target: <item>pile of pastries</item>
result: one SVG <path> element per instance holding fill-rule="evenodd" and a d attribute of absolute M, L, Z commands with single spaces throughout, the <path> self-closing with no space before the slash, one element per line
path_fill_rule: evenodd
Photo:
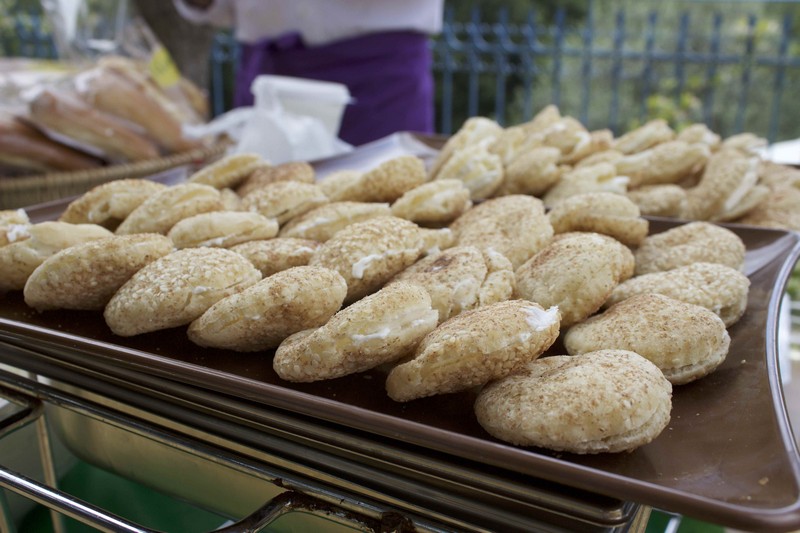
<path fill-rule="evenodd" d="M 728 330 L 746 311 L 750 282 L 742 272 L 746 247 L 736 233 L 712 221 L 757 216 L 760 196 L 794 185 L 765 172 L 744 138 L 722 141 L 700 127 L 676 134 L 657 121 L 614 140 L 608 132 L 587 132 L 575 121 L 547 107 L 530 123 L 504 129 L 483 118 L 470 119 L 429 165 L 413 155 L 398 156 L 366 170 L 342 170 L 318 180 L 313 167 L 302 161 L 273 166 L 255 154 L 232 154 L 196 172 L 184 183 L 168 186 L 145 180 L 119 180 L 100 185 L 71 202 L 57 221 L 31 224 L 23 210 L 0 212 L 0 292 L 22 291 L 26 304 L 44 313 L 52 309 L 96 309 L 114 334 L 128 337 L 178 327 L 198 346 L 266 355 L 278 377 L 289 382 L 322 381 L 377 368 L 386 372 L 385 393 L 398 402 L 464 391 L 474 394 L 475 404 L 464 406 L 490 435 L 510 443 L 576 453 L 628 452 L 655 439 L 669 424 L 673 388 L 704 378 L 723 363 L 731 346 Z M 644 212 L 703 218 L 652 234 Z"/>
<path fill-rule="evenodd" d="M 183 133 L 183 125 L 203 123 L 208 117 L 208 105 L 206 95 L 188 80 L 179 76 L 168 86 L 158 83 L 151 75 L 146 65 L 138 61 L 120 56 L 108 56 L 99 60 L 95 66 L 28 89 L 24 95 L 26 105 L 24 109 L 0 110 L 0 176 L 92 169 L 108 163 L 120 163 L 140 161 L 180 152 L 201 146 L 201 141 L 188 138 Z"/>

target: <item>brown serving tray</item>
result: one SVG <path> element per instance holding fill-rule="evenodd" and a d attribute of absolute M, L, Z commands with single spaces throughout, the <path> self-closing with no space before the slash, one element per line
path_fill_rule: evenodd
<path fill-rule="evenodd" d="M 800 253 L 800 235 L 790 232 L 729 224 L 747 246 L 745 272 L 752 281 L 747 311 L 740 321 L 729 329 L 732 341 L 729 356 L 716 372 L 700 381 L 675 388 L 671 424 L 655 441 L 630 453 L 583 456 L 508 445 L 489 436 L 477 423 L 472 411 L 473 393 L 458 393 L 397 404 L 384 393 L 384 373 L 374 371 L 312 384 L 294 384 L 281 381 L 272 370 L 270 353 L 245 354 L 201 348 L 188 341 L 183 327 L 129 338 L 113 336 L 99 312 L 36 312 L 25 306 L 20 293 L 9 293 L 0 300 L 0 339 L 41 352 L 53 345 L 86 358 L 249 400 L 496 467 L 499 475 L 506 470 L 743 529 L 765 531 L 785 531 L 800 528 L 800 460 L 783 401 L 777 357 L 777 326 L 779 309 L 786 282 Z M 53 218 L 67 201 L 29 209 L 32 219 Z M 683 222 L 651 218 L 651 234 L 662 231 Z M 346 165 L 348 156 L 337 158 L 337 165 Z"/>

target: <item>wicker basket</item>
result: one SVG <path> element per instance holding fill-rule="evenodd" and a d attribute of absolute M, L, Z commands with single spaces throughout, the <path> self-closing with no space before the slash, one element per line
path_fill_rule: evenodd
<path fill-rule="evenodd" d="M 109 181 L 126 178 L 141 178 L 184 165 L 200 166 L 220 156 L 224 153 L 228 143 L 222 142 L 209 147 L 200 148 L 160 158 L 82 171 L 51 173 L 42 175 L 0 178 L 0 209 L 12 209 L 81 194 L 96 186 Z"/>

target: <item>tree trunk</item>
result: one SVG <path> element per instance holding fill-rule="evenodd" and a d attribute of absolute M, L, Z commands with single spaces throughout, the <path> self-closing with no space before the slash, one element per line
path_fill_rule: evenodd
<path fill-rule="evenodd" d="M 198 25 L 184 19 L 179 15 L 171 0 L 135 0 L 136 7 L 141 15 L 171 55 L 177 67 L 184 76 L 203 88 L 207 88 L 209 80 L 209 54 L 213 37 L 216 32 L 215 28 L 205 25 Z"/>

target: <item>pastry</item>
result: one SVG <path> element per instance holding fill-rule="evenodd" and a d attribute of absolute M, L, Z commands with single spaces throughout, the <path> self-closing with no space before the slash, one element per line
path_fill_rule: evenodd
<path fill-rule="evenodd" d="M 93 224 L 71 224 L 63 222 L 43 222 L 38 224 L 24 225 L 12 225 L 6 232 L 6 238 L 10 243 L 0 247 L 0 293 L 12 290 L 22 290 L 28 278 L 38 266 L 51 256 L 59 251 L 79 243 L 112 236 L 111 232 L 100 226 Z"/>
<path fill-rule="evenodd" d="M 575 195 L 568 197 L 554 205 L 547 215 L 555 234 L 575 231 L 594 232 L 610 236 L 627 246 L 636 247 L 648 236 L 649 224 L 646 219 L 641 218 L 638 206 L 626 197 L 618 194 L 605 192 L 595 192 Z"/>
<path fill-rule="evenodd" d="M 27 229 L 30 224 L 30 220 L 25 210 L 21 208 L 14 210 L 0 210 L 0 247 L 24 238 L 30 237 Z"/>
<path fill-rule="evenodd" d="M 292 267 L 307 265 L 316 249 L 320 246 L 319 242 L 307 239 L 289 238 L 274 238 L 266 240 L 255 240 L 232 246 L 231 250 L 244 256 L 266 277 Z"/>
<path fill-rule="evenodd" d="M 578 194 L 594 192 L 610 192 L 625 195 L 629 181 L 627 176 L 618 175 L 615 166 L 610 163 L 599 163 L 595 165 L 579 167 L 564 173 L 561 177 L 544 195 L 542 199 L 545 205 L 550 207 L 570 196 Z"/>
<path fill-rule="evenodd" d="M 675 133 L 663 119 L 654 119 L 637 128 L 630 131 L 621 136 L 614 141 L 612 148 L 626 154 L 631 154 L 643 151 L 656 145 L 674 139 Z"/>
<path fill-rule="evenodd" d="M 708 162 L 698 184 L 687 190 L 687 207 L 683 217 L 693 220 L 710 220 L 714 218 L 723 218 L 729 213 L 738 209 L 756 185 L 758 180 L 758 159 L 754 157 L 743 157 L 729 150 L 721 150 L 713 155 Z"/>
<path fill-rule="evenodd" d="M 459 130 L 449 138 L 438 154 L 432 165 L 428 175 L 431 180 L 438 178 L 439 171 L 441 170 L 455 152 L 480 145 L 487 148 L 499 137 L 503 134 L 503 128 L 496 121 L 480 116 L 468 118 Z"/>
<path fill-rule="evenodd" d="M 562 327 L 568 327 L 595 313 L 603 304 L 618 284 L 631 276 L 634 268 L 634 257 L 628 248 L 611 238 L 593 233 L 577 233 L 567 238 L 555 240 L 515 271 L 517 297 L 536 302 L 545 307 L 557 306 L 560 312 Z"/>
<path fill-rule="evenodd" d="M 76 244 L 60 251 L 49 257 L 32 272 L 24 287 L 24 297 L 26 304 L 40 311 L 56 309 L 102 310 L 117 291 L 136 272 L 151 262 L 173 251 L 173 244 L 167 237 L 157 234 L 136 234 L 134 235 L 112 236 Z"/>
<path fill-rule="evenodd" d="M 472 206 L 470 191 L 460 179 L 439 179 L 434 181 L 426 183 L 408 191 L 391 205 L 391 214 L 419 224 L 426 224 L 433 225 L 450 223 Z"/>
<path fill-rule="evenodd" d="M 335 378 L 363 371 L 398 360 L 413 351 L 422 338 L 437 326 L 437 312 L 431 307 L 430 298 L 425 290 L 418 286 L 402 283 L 394 283 L 338 312 L 324 325 L 317 329 L 300 332 L 288 338 L 278 347 L 273 360 L 273 368 L 281 379 L 296 382 L 309 382 Z"/>
<path fill-rule="evenodd" d="M 138 271 L 115 293 L 104 310 L 104 318 L 111 331 L 120 336 L 129 336 L 186 325 L 200 316 L 217 301 L 243 290 L 261 280 L 261 273 L 241 255 L 225 249 L 204 247 L 179 250 L 155 260 Z"/>
<path fill-rule="evenodd" d="M 60 216 L 58 220 L 75 224 L 84 223 L 91 223 L 100 225 L 113 230 L 135 209 L 142 203 L 151 196 L 166 189 L 166 185 L 146 179 L 122 179 L 110 181 L 94 187 L 71 202 Z"/>
<path fill-rule="evenodd" d="M 317 184 L 332 202 L 350 201 L 358 197 L 362 172 L 353 170 L 341 170 L 330 174 L 319 180 Z"/>
<path fill-rule="evenodd" d="M 352 224 L 381 216 L 391 216 L 392 212 L 388 204 L 384 203 L 374 203 L 342 201 L 324 204 L 292 219 L 281 228 L 279 236 L 307 239 L 323 242 L 328 240 L 339 231 Z"/>
<path fill-rule="evenodd" d="M 559 311 L 554 307 L 546 310 L 536 303 L 523 300 L 510 300 L 485 306 L 459 314 L 442 324 L 423 338 L 416 350 L 413 358 L 394 367 L 389 373 L 386 383 L 387 393 L 393 400 L 403 402 L 434 395 L 463 391 L 507 376 L 522 369 L 525 365 L 539 357 L 557 339 L 559 332 Z"/>
<path fill-rule="evenodd" d="M 243 198 L 241 210 L 255 212 L 270 218 L 276 219 L 280 226 L 294 218 L 301 216 L 315 208 L 328 203 L 328 198 L 317 185 L 291 181 L 278 181 L 255 190 Z"/>
<path fill-rule="evenodd" d="M 469 210 L 451 224 L 450 229 L 455 233 L 457 244 L 463 246 L 474 246 L 483 250 L 492 250 L 507 256 L 515 269 L 549 243 L 553 235 L 553 230 L 545 214 L 542 202 L 536 198 L 524 195 L 509 195 L 485 201 Z"/>
<path fill-rule="evenodd" d="M 637 275 L 668 270 L 698 262 L 720 263 L 740 271 L 743 267 L 746 248 L 740 237 L 730 230 L 708 222 L 694 221 L 647 237 L 635 253 Z"/>
<path fill-rule="evenodd" d="M 731 150 L 736 151 L 746 157 L 757 155 L 759 150 L 767 146 L 768 142 L 765 138 L 762 138 L 752 133 L 746 132 L 726 137 L 719 146 L 720 151 Z"/>
<path fill-rule="evenodd" d="M 345 303 L 350 303 L 371 293 L 376 291 L 397 274 L 415 262 L 424 253 L 418 226 L 408 221 L 395 217 L 378 217 L 347 226 L 320 246 L 313 254 L 309 264 L 333 269 L 340 273 L 347 283 L 348 291 Z"/>
<path fill-rule="evenodd" d="M 730 338 L 724 323 L 717 315 L 703 307 L 683 302 L 660 294 L 648 293 L 635 295 L 611 307 L 605 311 L 569 328 L 564 337 L 564 345 L 570 356 L 605 349 L 629 350 L 639 354 L 653 362 L 673 385 L 685 384 L 703 377 L 714 371 L 726 358 L 730 343 Z"/>
<path fill-rule="evenodd" d="M 640 187 L 627 192 L 627 197 L 638 206 L 642 215 L 649 216 L 678 217 L 685 212 L 687 204 L 687 199 L 686 190 L 678 185 L 668 184 L 664 185 L 656 185 Z"/>
<path fill-rule="evenodd" d="M 487 385 L 476 398 L 474 409 L 478 421 L 485 430 L 496 438 L 520 446 L 534 446 L 558 451 L 582 454 L 607 453 L 631 451 L 654 440 L 667 426 L 670 420 L 672 387 L 656 366 L 636 353 L 622 350 L 602 350 L 575 356 L 555 356 L 538 359 L 528 364 L 522 371 Z"/>
<path fill-rule="evenodd" d="M 617 173 L 629 177 L 629 187 L 634 188 L 644 185 L 667 184 L 676 183 L 695 172 L 706 164 L 711 152 L 707 145 L 699 143 L 691 144 L 678 140 L 664 142 L 646 150 L 625 156 L 615 162 Z"/>
<path fill-rule="evenodd" d="M 688 303 L 701 306 L 717 314 L 728 328 L 740 319 L 746 308 L 750 283 L 749 279 L 739 271 L 724 265 L 716 263 L 697 262 L 692 264 L 661 272 L 646 274 L 629 279 L 617 286 L 605 302 L 603 307 L 609 307 L 635 295 L 645 293 L 658 293 Z"/>
<path fill-rule="evenodd" d="M 228 248 L 234 245 L 254 240 L 270 239 L 278 234 L 278 225 L 276 221 L 257 213 L 245 212 L 216 211 L 196 215 L 182 219 L 174 225 L 167 235 L 174 243 L 177 249 L 206 246 Z"/>
<path fill-rule="evenodd" d="M 116 229 L 116 233 L 120 235 L 138 233 L 155 233 L 166 234 L 179 220 L 201 213 L 223 210 L 219 191 L 211 186 L 194 183 L 184 183 L 166 188 L 151 195 L 129 214 Z"/>
<path fill-rule="evenodd" d="M 315 182 L 315 170 L 311 165 L 305 162 L 288 162 L 273 166 L 264 163 L 251 172 L 240 185 L 235 189 L 240 196 L 245 196 L 251 192 L 265 185 L 279 181 L 295 181 L 311 184 Z"/>
<path fill-rule="evenodd" d="M 560 179 L 565 167 L 557 166 L 562 153 L 557 148 L 541 146 L 521 154 L 505 168 L 503 181 L 495 192 L 495 196 L 501 196 L 515 194 L 527 194 L 537 196 L 541 196 Z"/>
<path fill-rule="evenodd" d="M 752 209 L 748 213 L 738 220 L 739 223 L 756 225 L 760 226 L 800 231 L 800 212 L 797 208 L 800 203 L 800 189 L 789 185 L 773 185 L 766 199 Z"/>
<path fill-rule="evenodd" d="M 208 185 L 217 189 L 234 188 L 244 181 L 254 170 L 266 164 L 260 155 L 253 153 L 237 153 L 227 155 L 197 171 L 189 177 L 188 182 Z"/>
<path fill-rule="evenodd" d="M 469 246 L 450 248 L 439 253 L 426 256 L 397 275 L 390 283 L 402 282 L 419 285 L 430 294 L 432 307 L 438 311 L 440 323 L 464 311 L 478 307 L 509 299 L 514 291 L 515 279 L 511 264 L 503 255 L 482 250 Z"/>
<path fill-rule="evenodd" d="M 690 144 L 698 143 L 705 144 L 709 149 L 713 151 L 719 148 L 721 141 L 720 136 L 712 131 L 704 124 L 696 123 L 688 126 L 683 129 L 677 134 L 676 139 L 677 140 L 686 142 Z"/>
<path fill-rule="evenodd" d="M 503 163 L 500 156 L 489 152 L 484 145 L 477 146 L 470 146 L 454 151 L 436 175 L 435 180 L 460 180 L 470 192 L 470 196 L 474 200 L 489 198 L 502 183 L 504 174 Z"/>
<path fill-rule="evenodd" d="M 339 310 L 346 294 L 347 288 L 344 280 L 337 272 L 320 267 L 298 266 L 276 273 L 245 289 L 220 300 L 192 322 L 187 331 L 189 339 L 200 346 L 226 349 L 243 352 L 260 351 L 278 347 L 284 339 L 297 332 L 322 326 Z"/>

